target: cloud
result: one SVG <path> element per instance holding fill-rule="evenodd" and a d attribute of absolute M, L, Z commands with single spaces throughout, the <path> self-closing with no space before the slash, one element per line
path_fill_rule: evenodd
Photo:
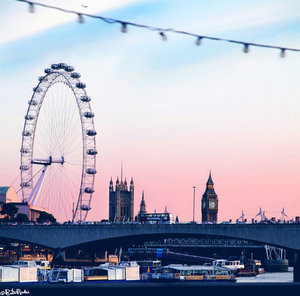
<path fill-rule="evenodd" d="M 29 37 L 42 32 L 48 29 L 76 20 L 77 16 L 73 14 L 65 13 L 56 10 L 35 6 L 35 13 L 28 13 L 28 4 L 15 1 L 15 2 L 1 8 L 0 17 L 1 21 L 6 26 L 0 26 L 0 45 L 23 38 Z M 46 4 L 59 7 L 66 9 L 73 10 L 89 14 L 97 14 L 127 6 L 133 3 L 137 2 L 137 0 L 103 0 L 99 1 L 95 0 L 75 0 L 57 1 L 41 0 L 40 3 Z M 82 7 L 82 5 L 87 6 L 87 8 Z"/>
<path fill-rule="evenodd" d="M 231 12 L 224 14 L 222 10 L 213 15 L 214 16 L 208 15 L 205 20 L 198 26 L 200 30 L 209 33 L 217 33 L 231 31 L 237 31 L 242 29 L 246 29 L 252 27 L 265 25 L 273 23 L 277 23 L 291 19 L 299 19 L 300 15 L 299 8 L 299 2 L 283 2 L 285 3 L 272 2 L 272 4 L 266 3 L 262 5 L 260 3 L 259 7 L 251 2 L 251 5 L 248 7 L 234 7 Z"/>

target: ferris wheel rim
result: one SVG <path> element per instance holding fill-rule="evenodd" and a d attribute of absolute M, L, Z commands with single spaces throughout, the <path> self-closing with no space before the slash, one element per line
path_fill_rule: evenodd
<path fill-rule="evenodd" d="M 73 67 L 66 65 L 57 69 L 45 69 L 46 75 L 40 77 L 39 82 L 33 91 L 27 110 L 22 134 L 21 155 L 21 162 L 20 166 L 21 174 L 22 201 L 26 201 L 28 197 L 28 191 L 33 189 L 32 170 L 32 164 L 36 130 L 40 113 L 41 106 L 43 105 L 44 99 L 50 88 L 57 83 L 62 82 L 68 86 L 72 92 L 76 101 L 79 113 L 80 119 L 82 139 L 82 165 L 80 187 L 77 200 L 76 209 L 71 216 L 73 221 L 79 217 L 83 221 L 85 220 L 91 207 L 91 202 L 94 190 L 94 185 L 96 170 L 96 153 L 97 155 L 94 122 L 93 116 L 89 117 L 93 113 L 90 104 L 90 99 L 87 95 L 85 88 L 85 84 L 80 81 L 80 74 L 75 72 Z M 68 67 L 73 68 L 71 71 L 67 71 Z M 85 199 L 83 204 L 83 195 Z M 60 64 L 52 64 L 55 65 L 62 65 Z M 85 100 L 82 99 L 84 96 Z"/>

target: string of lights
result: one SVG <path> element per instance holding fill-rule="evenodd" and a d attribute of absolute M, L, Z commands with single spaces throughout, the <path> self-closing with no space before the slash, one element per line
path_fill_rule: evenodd
<path fill-rule="evenodd" d="M 35 10 L 35 5 L 47 8 L 58 10 L 66 13 L 77 14 L 79 23 L 84 23 L 84 17 L 86 17 L 98 19 L 110 24 L 120 24 L 121 28 L 121 32 L 125 33 L 128 31 L 128 27 L 131 26 L 145 29 L 158 32 L 158 33 L 163 41 L 167 41 L 167 33 L 173 33 L 187 35 L 195 38 L 195 44 L 200 46 L 202 40 L 206 39 L 216 41 L 220 41 L 232 43 L 239 44 L 243 46 L 243 52 L 248 53 L 250 49 L 250 46 L 255 47 L 259 47 L 272 49 L 276 49 L 280 51 L 280 57 L 285 57 L 287 51 L 300 52 L 300 49 L 296 48 L 292 48 L 256 43 L 228 39 L 201 35 L 196 34 L 185 31 L 173 29 L 174 28 L 162 28 L 135 23 L 117 19 L 79 12 L 58 7 L 30 1 L 26 0 L 18 0 L 16 1 L 28 3 L 29 7 L 29 12 L 34 14 Z"/>

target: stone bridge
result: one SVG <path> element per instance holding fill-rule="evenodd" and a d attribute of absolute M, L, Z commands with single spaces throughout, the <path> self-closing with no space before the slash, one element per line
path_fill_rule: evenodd
<path fill-rule="evenodd" d="M 243 239 L 290 249 L 296 251 L 300 251 L 300 224 L 208 224 L 185 224 L 181 223 L 175 224 L 148 224 L 144 225 L 127 223 L 129 224 L 103 224 L 81 225 L 19 225 L 15 226 L 11 225 L 0 225 L 0 237 L 39 245 L 53 249 L 65 249 L 73 246 L 97 242 L 122 239 L 133 241 L 143 239 L 154 239 L 158 237 L 183 236 L 189 236 L 200 237 L 204 235 Z"/>

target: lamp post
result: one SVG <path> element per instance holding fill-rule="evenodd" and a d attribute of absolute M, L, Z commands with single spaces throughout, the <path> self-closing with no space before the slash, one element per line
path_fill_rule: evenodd
<path fill-rule="evenodd" d="M 193 224 L 195 221 L 195 192 L 196 186 L 193 186 Z"/>

